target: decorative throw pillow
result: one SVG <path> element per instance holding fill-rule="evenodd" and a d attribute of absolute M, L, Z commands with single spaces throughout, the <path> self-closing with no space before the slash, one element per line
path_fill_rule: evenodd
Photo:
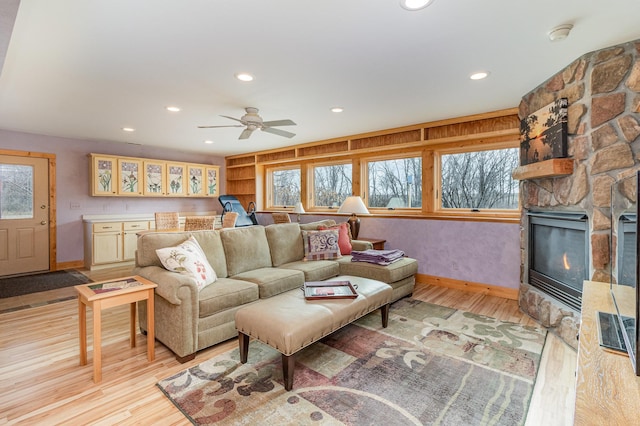
<path fill-rule="evenodd" d="M 305 256 L 305 260 L 324 260 L 333 259 L 341 257 L 340 248 L 338 244 L 339 234 L 338 230 L 321 230 L 317 231 L 302 231 L 304 250 Z"/>
<path fill-rule="evenodd" d="M 344 222 L 337 225 L 329 227 L 322 225 L 317 228 L 320 230 L 338 230 L 339 232 L 338 244 L 340 249 L 341 255 L 347 255 L 351 254 L 352 248 L 349 223 Z"/>
<path fill-rule="evenodd" d="M 217 277 L 215 272 L 209 263 L 202 249 L 195 238 L 191 237 L 175 247 L 169 247 L 156 250 L 157 255 L 165 268 L 170 271 L 179 273 L 190 276 L 194 279 L 199 290 L 200 290 L 216 281 Z"/>

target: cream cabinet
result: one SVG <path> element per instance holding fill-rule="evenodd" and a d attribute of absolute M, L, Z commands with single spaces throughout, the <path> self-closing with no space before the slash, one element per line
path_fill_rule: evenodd
<path fill-rule="evenodd" d="M 118 195 L 125 196 L 138 196 L 143 195 L 142 185 L 143 167 L 143 163 L 141 160 L 129 158 L 118 158 L 118 180 L 119 184 L 118 191 Z"/>
<path fill-rule="evenodd" d="M 137 246 L 137 233 L 141 231 L 149 229 L 149 220 L 140 220 L 138 221 L 85 223 L 85 267 L 90 270 L 104 267 L 115 266 L 114 264 L 133 261 L 135 257 L 135 253 Z"/>
<path fill-rule="evenodd" d="M 91 196 L 139 196 L 200 197 L 219 196 L 219 184 L 220 166 L 149 159 L 128 157 L 120 157 L 91 153 L 90 156 Z"/>

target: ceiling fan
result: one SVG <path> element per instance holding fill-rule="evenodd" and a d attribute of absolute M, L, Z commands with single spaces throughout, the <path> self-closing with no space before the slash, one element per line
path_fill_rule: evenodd
<path fill-rule="evenodd" d="M 289 138 L 295 136 L 295 134 L 284 130 L 272 128 L 276 126 L 283 126 L 296 125 L 296 123 L 291 120 L 285 119 L 286 120 L 264 121 L 258 114 L 258 109 L 253 107 L 245 107 L 246 114 L 239 119 L 233 117 L 222 115 L 220 116 L 240 122 L 242 124 L 232 125 L 210 126 L 198 126 L 198 128 L 211 128 L 234 127 L 246 127 L 239 136 L 239 139 L 245 139 L 249 138 L 254 130 L 259 129 L 266 132 Z"/>

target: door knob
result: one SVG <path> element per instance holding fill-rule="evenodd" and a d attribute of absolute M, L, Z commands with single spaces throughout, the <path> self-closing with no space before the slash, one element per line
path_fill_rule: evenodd
<path fill-rule="evenodd" d="M 44 220 L 40 222 L 42 226 L 43 225 L 46 225 L 47 223 L 47 221 L 44 221 Z"/>
<path fill-rule="evenodd" d="M 41 209 L 46 209 L 47 207 L 47 206 L 43 204 L 43 205 L 40 206 Z"/>

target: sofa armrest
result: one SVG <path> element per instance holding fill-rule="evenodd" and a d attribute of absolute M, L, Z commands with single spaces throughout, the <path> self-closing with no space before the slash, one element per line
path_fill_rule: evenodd
<path fill-rule="evenodd" d="M 137 267 L 133 269 L 133 274 L 141 276 L 157 284 L 157 288 L 155 290 L 156 294 L 166 300 L 170 303 L 176 305 L 180 305 L 185 298 L 185 289 L 189 299 L 198 301 L 198 289 L 194 279 L 185 275 L 169 271 L 163 268 L 156 266 L 147 266 L 145 267 Z"/>
<path fill-rule="evenodd" d="M 373 245 L 370 241 L 358 240 L 351 240 L 352 248 L 352 250 L 361 251 L 367 250 L 369 249 L 373 249 Z"/>

